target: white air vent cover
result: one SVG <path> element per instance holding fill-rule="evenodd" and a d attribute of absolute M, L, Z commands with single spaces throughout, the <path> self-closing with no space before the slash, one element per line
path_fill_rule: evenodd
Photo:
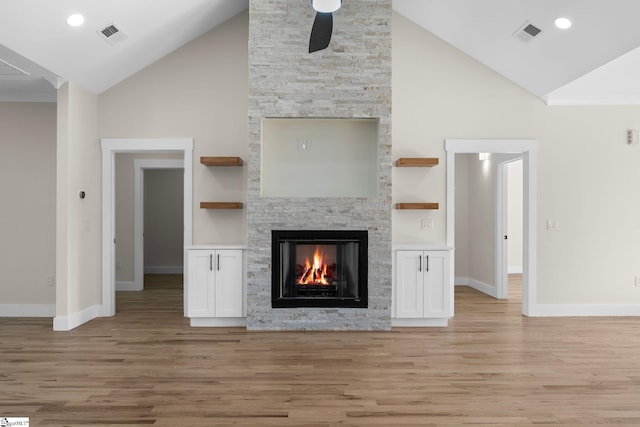
<path fill-rule="evenodd" d="M 102 38 L 108 42 L 113 45 L 117 44 L 127 39 L 127 35 L 123 32 L 121 28 L 120 28 L 113 23 L 98 31 L 98 33 Z"/>
<path fill-rule="evenodd" d="M 519 39 L 524 42 L 530 42 L 534 38 L 540 35 L 542 31 L 541 29 L 535 26 L 528 22 L 525 22 L 513 35 Z"/>
<path fill-rule="evenodd" d="M 8 76 L 15 77 L 24 76 L 28 76 L 31 74 L 17 67 L 10 64 L 5 61 L 0 59 L 0 76 Z"/>

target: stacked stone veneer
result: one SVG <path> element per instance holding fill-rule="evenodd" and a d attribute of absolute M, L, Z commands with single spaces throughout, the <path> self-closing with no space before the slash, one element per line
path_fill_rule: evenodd
<path fill-rule="evenodd" d="M 391 0 L 344 0 L 342 8 L 334 15 L 334 33 L 329 49 L 311 54 L 307 53 L 310 30 L 315 16 L 309 0 L 250 0 L 249 68 L 249 134 L 248 175 L 247 328 L 253 330 L 390 330 L 392 263 L 391 235 Z M 270 117 L 379 118 L 379 193 L 377 198 L 279 198 L 261 197 L 261 119 Z M 368 309 L 326 308 L 271 309 L 271 231 L 275 229 L 369 230 L 368 264 L 369 300 Z"/>

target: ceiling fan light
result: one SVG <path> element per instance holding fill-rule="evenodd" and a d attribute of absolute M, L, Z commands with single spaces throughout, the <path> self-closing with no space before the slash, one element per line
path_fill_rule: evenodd
<path fill-rule="evenodd" d="M 323 13 L 329 13 L 337 11 L 341 6 L 342 0 L 312 0 L 312 7 L 317 11 Z"/>

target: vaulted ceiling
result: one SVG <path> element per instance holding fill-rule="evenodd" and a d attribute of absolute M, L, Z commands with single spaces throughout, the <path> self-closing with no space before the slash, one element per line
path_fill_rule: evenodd
<path fill-rule="evenodd" d="M 624 105 L 640 103 L 640 26 L 636 22 L 640 12 L 639 0 L 393 0 L 393 9 L 550 104 L 572 104 L 581 105 L 604 104 Z M 248 0 L 69 0 L 1 0 L 0 5 L 0 70 L 0 101 L 23 100 L 55 100 L 55 85 L 64 80 L 75 81 L 94 93 L 100 93 L 249 7 Z M 117 43 L 109 42 L 99 32 L 112 24 L 119 29 L 123 40 Z M 528 23 L 542 31 L 526 42 L 515 36 Z M 83 13 L 86 22 L 76 29 L 68 26 L 65 19 L 73 13 Z M 568 31 L 556 28 L 553 21 L 560 16 L 572 19 L 573 25 Z M 348 13 L 348 0 L 344 0 L 345 6 L 339 13 Z"/>

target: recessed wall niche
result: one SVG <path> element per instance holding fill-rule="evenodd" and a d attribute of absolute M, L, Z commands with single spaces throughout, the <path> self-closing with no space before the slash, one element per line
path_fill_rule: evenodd
<path fill-rule="evenodd" d="M 378 196 L 378 167 L 379 163 L 378 150 L 378 132 L 379 120 L 366 118 L 349 119 L 333 118 L 264 118 L 262 122 L 261 185 L 261 195 L 265 197 L 352 197 L 373 198 Z"/>

